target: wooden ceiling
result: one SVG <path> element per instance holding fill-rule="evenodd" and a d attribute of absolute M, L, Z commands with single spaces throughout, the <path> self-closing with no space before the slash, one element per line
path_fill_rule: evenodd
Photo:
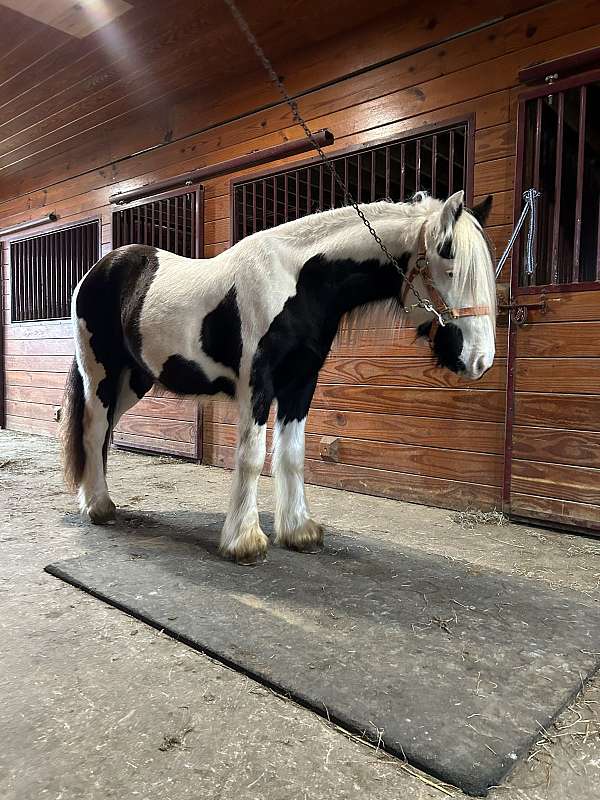
<path fill-rule="evenodd" d="M 181 135 L 186 126 L 177 117 L 178 102 L 184 95 L 197 108 L 220 93 L 223 120 L 229 115 L 223 99 L 228 87 L 249 84 L 247 110 L 253 108 L 252 85 L 265 84 L 265 76 L 222 0 L 25 0 L 0 0 L 0 197 L 5 198 L 19 193 L 18 176 L 37 170 L 39 187 L 46 185 L 42 165 L 65 158 L 66 176 L 78 173 L 77 153 L 86 152 L 102 141 L 100 163 L 106 163 Z M 360 26 L 403 4 L 395 0 L 371 0 L 365 4 L 349 0 L 330 0 L 326 3 L 290 0 L 238 0 L 254 31 L 276 66 L 283 64 L 299 49 L 316 51 L 339 33 Z M 110 141 L 116 130 L 124 131 L 143 116 L 147 123 L 144 134 L 132 136 L 127 153 L 110 151 Z M 168 125 L 152 126 L 158 113 L 164 119 L 173 116 Z M 88 162 L 81 160 L 81 170 L 88 168 Z M 220 120 L 211 118 L 211 126 Z"/>

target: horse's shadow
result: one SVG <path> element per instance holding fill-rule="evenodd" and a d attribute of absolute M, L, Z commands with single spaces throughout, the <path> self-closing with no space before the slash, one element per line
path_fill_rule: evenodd
<path fill-rule="evenodd" d="M 210 583 L 211 587 L 225 593 L 241 589 L 261 600 L 276 600 L 301 607 L 322 608 L 329 600 L 335 604 L 358 593 L 364 597 L 373 596 L 368 602 L 354 604 L 354 613 L 360 617 L 373 615 L 375 606 L 387 607 L 390 621 L 400 618 L 399 598 L 413 607 L 416 620 L 441 610 L 448 598 L 456 594 L 457 572 L 468 578 L 468 565 L 454 562 L 452 572 L 441 558 L 408 548 L 352 533 L 327 529 L 324 548 L 316 554 L 295 553 L 271 544 L 266 562 L 253 565 L 239 565 L 225 559 L 219 554 L 219 538 L 225 515 L 220 512 L 185 511 L 171 512 L 151 510 L 142 512 L 122 510 L 113 524 L 100 527 L 83 522 L 78 516 L 68 515 L 65 521 L 80 528 L 86 550 L 102 558 L 158 561 L 162 572 L 170 575 L 174 581 L 187 580 L 193 583 Z M 274 534 L 272 513 L 262 513 L 261 526 L 272 542 Z M 425 613 L 423 596 L 428 606 Z"/>

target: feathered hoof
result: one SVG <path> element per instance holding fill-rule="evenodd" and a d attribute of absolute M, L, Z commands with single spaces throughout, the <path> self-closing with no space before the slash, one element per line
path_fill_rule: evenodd
<path fill-rule="evenodd" d="M 251 565 L 259 563 L 265 560 L 267 552 L 269 540 L 260 527 L 259 523 L 253 523 L 239 534 L 233 542 L 225 546 L 221 546 L 221 554 L 226 557 L 233 560 L 241 565 Z"/>
<path fill-rule="evenodd" d="M 86 509 L 86 513 L 92 523 L 99 525 L 108 524 L 116 518 L 116 507 L 110 498 L 107 497 L 97 502 L 92 502 Z"/>
<path fill-rule="evenodd" d="M 324 530 L 322 526 L 311 519 L 307 519 L 300 527 L 292 531 L 278 534 L 275 540 L 276 544 L 297 551 L 307 553 L 316 553 L 322 551 L 324 536 Z"/>

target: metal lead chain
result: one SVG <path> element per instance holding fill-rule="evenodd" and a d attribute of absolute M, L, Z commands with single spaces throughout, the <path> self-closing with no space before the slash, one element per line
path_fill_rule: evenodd
<path fill-rule="evenodd" d="M 403 309 L 407 313 L 414 308 L 418 307 L 422 308 L 436 316 L 440 325 L 444 326 L 444 320 L 442 316 L 433 306 L 430 300 L 423 298 L 411 282 L 408 282 L 405 273 L 397 259 L 391 253 L 383 242 L 350 193 L 334 167 L 313 135 L 306 122 L 301 115 L 296 101 L 289 96 L 284 85 L 250 29 L 244 17 L 233 0 L 224 0 L 241 30 L 254 50 L 273 83 L 276 85 L 282 97 L 291 109 L 294 121 L 301 127 L 322 160 L 336 184 L 341 190 L 345 200 L 355 211 L 388 260 L 393 264 L 403 281 L 407 283 L 418 302 Z"/>

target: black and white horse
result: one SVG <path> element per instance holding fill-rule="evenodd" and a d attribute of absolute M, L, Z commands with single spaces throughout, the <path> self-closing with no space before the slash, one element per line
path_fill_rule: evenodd
<path fill-rule="evenodd" d="M 65 475 L 71 487 L 78 490 L 81 511 L 97 524 L 108 521 L 115 513 L 105 479 L 107 451 L 113 426 L 156 383 L 180 395 L 204 397 L 222 394 L 236 400 L 240 415 L 237 463 L 229 509 L 221 536 L 222 553 L 245 563 L 262 557 L 269 541 L 259 526 L 256 485 L 264 463 L 267 419 L 274 400 L 277 406 L 273 468 L 276 489 L 275 542 L 295 550 L 309 549 L 322 544 L 323 530 L 310 516 L 303 481 L 305 423 L 319 374 L 343 318 L 351 312 L 370 312 L 377 307 L 393 312 L 399 325 L 405 315 L 401 301 L 410 302 L 401 278 L 350 206 L 309 216 L 250 236 L 215 258 L 191 260 L 149 246 L 129 245 L 112 251 L 97 262 L 75 289 L 71 309 L 77 355 L 69 375 L 62 417 Z M 420 193 L 412 203 L 377 202 L 361 207 L 422 296 L 440 299 L 459 314 L 431 335 L 433 352 L 439 365 L 476 380 L 492 365 L 495 352 L 495 283 L 491 253 L 481 227 L 492 200 L 464 214 L 462 190 L 443 202 Z M 416 308 L 414 318 L 422 336 L 432 332 L 433 314 Z M 426 256 L 426 275 L 414 266 Z"/>

